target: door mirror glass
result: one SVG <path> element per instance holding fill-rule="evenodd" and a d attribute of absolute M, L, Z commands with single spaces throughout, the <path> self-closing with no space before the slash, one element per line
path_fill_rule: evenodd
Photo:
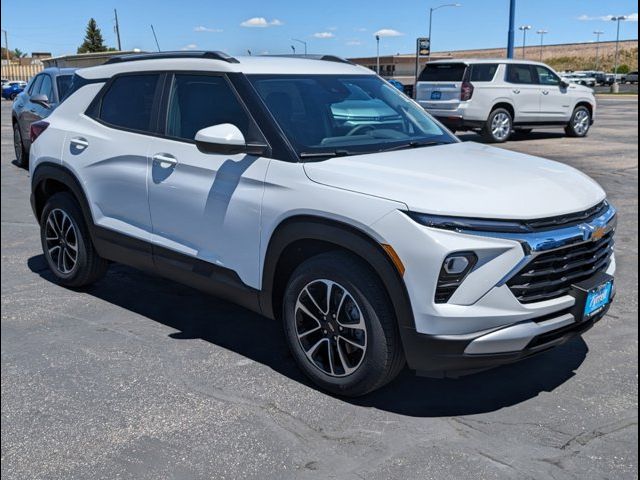
<path fill-rule="evenodd" d="M 566 81 L 565 80 L 561 80 L 560 84 L 561 88 L 565 89 L 569 88 L 570 84 Z"/>
<path fill-rule="evenodd" d="M 51 108 L 51 107 L 48 96 L 44 94 L 39 93 L 34 95 L 30 98 L 30 102 L 38 104 L 46 108 Z"/>
<path fill-rule="evenodd" d="M 228 154 L 231 155 L 243 153 L 257 155 L 261 155 L 265 153 L 267 146 L 260 144 L 247 144 L 244 136 L 238 127 L 229 123 L 225 123 L 204 128 L 196 132 L 195 137 L 196 145 L 201 152 L 208 153 Z"/>

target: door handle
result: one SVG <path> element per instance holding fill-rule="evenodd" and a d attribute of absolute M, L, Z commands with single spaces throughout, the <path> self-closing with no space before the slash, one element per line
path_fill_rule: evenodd
<path fill-rule="evenodd" d="M 549 93 L 549 91 L 547 90 L 545 90 L 543 91 L 542 92 L 543 95 L 548 95 Z"/>
<path fill-rule="evenodd" d="M 521 91 L 518 89 L 514 89 L 513 92 L 515 94 L 520 94 Z"/>
<path fill-rule="evenodd" d="M 152 157 L 153 161 L 159 165 L 162 168 L 166 169 L 175 167 L 178 163 L 177 159 L 173 156 L 168 154 L 159 153 Z"/>
<path fill-rule="evenodd" d="M 29 109 L 30 112 L 34 113 L 37 111 L 33 108 Z"/>
<path fill-rule="evenodd" d="M 89 146 L 89 142 L 86 139 L 82 138 L 74 138 L 70 140 L 70 143 L 78 149 L 83 150 Z"/>

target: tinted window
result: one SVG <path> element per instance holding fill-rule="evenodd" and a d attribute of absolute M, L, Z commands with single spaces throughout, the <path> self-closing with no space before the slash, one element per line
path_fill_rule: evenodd
<path fill-rule="evenodd" d="M 41 82 L 39 93 L 42 94 L 46 95 L 49 100 L 52 100 L 53 96 L 53 87 L 51 77 L 48 75 L 43 75 L 42 84 Z"/>
<path fill-rule="evenodd" d="M 140 75 L 128 75 L 119 77 L 115 79 L 101 100 L 99 117 L 102 121 L 115 126 L 142 131 L 151 131 L 151 117 L 154 97 L 159 78 L 158 74 L 142 74 Z"/>
<path fill-rule="evenodd" d="M 39 93 L 41 82 L 42 84 L 43 75 L 40 75 L 36 76 L 31 85 L 28 91 L 30 95 L 34 95 Z"/>
<path fill-rule="evenodd" d="M 530 65 L 522 65 L 512 64 L 507 66 L 507 75 L 506 80 L 511 83 L 518 84 L 534 84 L 538 83 L 534 80 L 533 71 Z"/>
<path fill-rule="evenodd" d="M 560 84 L 560 79 L 551 71 L 545 67 L 537 66 L 536 68 L 539 84 L 545 85 L 556 86 Z"/>
<path fill-rule="evenodd" d="M 470 81 L 473 82 L 491 82 L 494 77 L 499 65 L 497 64 L 476 64 L 471 66 Z"/>
<path fill-rule="evenodd" d="M 248 142 L 262 141 L 260 133 L 225 78 L 221 76 L 176 74 L 174 77 L 170 91 L 166 132 L 168 136 L 190 140 L 194 139 L 196 133 L 203 128 L 225 123 L 233 124 L 239 128 Z"/>
<path fill-rule="evenodd" d="M 59 99 L 61 100 L 65 98 L 70 89 L 73 76 L 69 75 L 61 75 L 56 78 Z"/>
<path fill-rule="evenodd" d="M 444 63 L 442 64 L 428 64 L 419 76 L 419 81 L 428 82 L 458 82 L 463 80 L 467 65 L 460 63 Z"/>

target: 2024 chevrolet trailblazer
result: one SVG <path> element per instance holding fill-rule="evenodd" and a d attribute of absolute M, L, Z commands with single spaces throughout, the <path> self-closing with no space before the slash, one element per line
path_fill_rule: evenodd
<path fill-rule="evenodd" d="M 161 53 L 115 57 L 104 65 L 77 71 L 68 98 L 44 121 L 32 124 L 30 164 L 33 209 L 40 223 L 43 250 L 49 266 L 62 286 L 80 287 L 99 280 L 113 260 L 151 271 L 212 293 L 269 317 L 282 319 L 288 344 L 300 368 L 321 388 L 344 395 L 363 395 L 391 381 L 404 366 L 429 375 L 458 375 L 518 360 L 559 344 L 589 328 L 604 315 L 613 297 L 615 211 L 598 185 L 582 173 L 563 164 L 473 143 L 461 143 L 418 105 L 370 71 L 337 58 L 231 57 L 218 52 Z"/>

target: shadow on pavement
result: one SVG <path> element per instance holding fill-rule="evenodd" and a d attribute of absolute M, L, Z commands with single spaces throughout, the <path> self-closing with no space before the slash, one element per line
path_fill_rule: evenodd
<path fill-rule="evenodd" d="M 83 292 L 177 330 L 168 336 L 177 340 L 200 339 L 233 351 L 265 365 L 293 380 L 315 388 L 297 368 L 288 350 L 280 324 L 244 309 L 168 280 L 141 272 L 119 264 L 113 264 L 105 278 Z M 344 402 L 409 416 L 424 417 L 453 416 L 486 413 L 523 402 L 543 392 L 550 392 L 571 378 L 584 360 L 588 349 L 582 338 L 576 338 L 562 346 L 519 363 L 456 379 L 434 379 L 418 377 L 406 370 L 394 381 L 380 390 L 361 398 L 353 399 L 341 398 Z M 28 268 L 48 281 L 55 283 L 42 254 L 28 259 Z"/>
<path fill-rule="evenodd" d="M 512 135 L 506 143 L 537 140 L 566 138 L 566 134 L 560 129 L 556 131 L 537 131 L 535 130 L 527 134 L 517 133 L 517 132 Z M 503 144 L 491 143 L 484 140 L 482 136 L 473 132 L 458 132 L 457 137 L 464 142 L 472 142 L 483 143 L 495 146 L 505 145 Z"/>

